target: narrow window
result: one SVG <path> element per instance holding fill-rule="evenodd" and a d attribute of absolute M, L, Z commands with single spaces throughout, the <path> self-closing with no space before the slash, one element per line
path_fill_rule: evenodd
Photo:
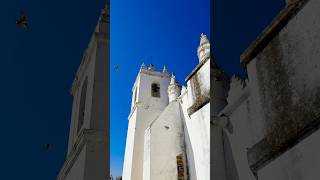
<path fill-rule="evenodd" d="M 87 88 L 87 78 L 88 80 L 87 76 L 82 86 L 80 100 L 79 113 L 78 124 L 77 133 L 79 133 L 79 132 L 82 127 L 84 123 L 85 109 L 86 100 Z"/>
<path fill-rule="evenodd" d="M 160 88 L 159 84 L 155 83 L 153 83 L 151 87 L 151 93 L 152 97 L 160 97 Z"/>

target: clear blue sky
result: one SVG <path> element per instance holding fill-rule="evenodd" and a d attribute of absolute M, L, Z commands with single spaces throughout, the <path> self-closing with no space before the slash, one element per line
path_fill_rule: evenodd
<path fill-rule="evenodd" d="M 0 159 L 1 179 L 6 180 L 55 180 L 58 173 L 65 159 L 69 129 L 72 98 L 69 94 L 69 89 L 74 78 L 75 73 L 81 61 L 83 50 L 86 48 L 99 16 L 101 9 L 105 6 L 105 1 L 93 0 L 58 0 L 50 1 L 28 0 L 0 0 L 0 20 L 1 24 L 0 35 L 0 69 L 0 78 L 1 82 L 0 95 L 0 110 L 1 130 Z M 25 11 L 30 21 L 30 33 L 16 27 L 15 22 L 19 15 L 21 8 Z M 44 151 L 44 143 L 53 143 L 52 150 Z"/>
<path fill-rule="evenodd" d="M 285 0 L 213 0 L 213 25 L 212 36 L 214 53 L 213 53 L 219 66 L 226 71 L 229 76 L 235 73 L 242 75 L 243 71 L 240 65 L 240 56 L 245 49 L 249 46 L 272 20 L 285 5 Z"/>
<path fill-rule="evenodd" d="M 128 120 L 128 116 L 130 111 L 132 91 L 131 90 L 142 62 L 155 65 L 156 70 L 162 70 L 164 64 L 166 64 L 169 71 L 174 71 L 180 83 L 184 84 L 184 79 L 193 69 L 198 63 L 196 52 L 200 39 L 200 34 L 203 32 L 209 36 L 210 32 L 210 0 L 200 0 L 196 1 L 190 0 L 163 0 L 159 1 L 141 0 L 111 0 L 111 68 L 118 64 L 121 67 L 119 73 L 111 69 L 111 156 L 111 172 L 114 177 L 122 174 L 122 168 L 125 148 Z"/>

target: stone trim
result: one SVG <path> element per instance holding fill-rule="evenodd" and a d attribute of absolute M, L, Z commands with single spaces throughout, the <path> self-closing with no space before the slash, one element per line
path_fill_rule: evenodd
<path fill-rule="evenodd" d="M 192 78 L 207 61 L 210 60 L 210 57 L 207 58 L 199 63 L 192 71 L 186 78 L 185 81 L 186 82 Z"/>
<path fill-rule="evenodd" d="M 309 0 L 297 0 L 297 1 L 287 4 L 285 8 L 281 11 L 271 23 L 271 24 L 267 26 L 264 30 L 258 37 L 244 52 L 240 57 L 240 62 L 242 66 L 245 66 L 263 50 L 279 33 L 289 22 L 304 6 Z"/>
<path fill-rule="evenodd" d="M 106 132 L 105 130 L 87 129 L 82 129 L 73 147 L 64 164 L 57 177 L 57 180 L 64 180 L 66 176 L 69 172 L 73 166 L 77 159 L 83 148 L 88 142 L 89 141 L 97 141 L 101 140 L 101 137 L 106 136 Z"/>
<path fill-rule="evenodd" d="M 252 147 L 248 149 L 247 153 L 248 163 L 250 168 L 254 174 L 256 174 L 258 170 L 262 169 L 264 167 L 268 164 L 287 151 L 309 136 L 320 128 L 320 116 L 319 116 L 311 121 L 305 121 L 310 123 L 305 123 L 305 127 L 298 131 L 295 135 L 291 136 L 286 139 L 285 143 L 282 143 L 280 147 L 277 147 L 275 150 L 270 144 L 267 139 L 266 137 L 257 143 Z"/>

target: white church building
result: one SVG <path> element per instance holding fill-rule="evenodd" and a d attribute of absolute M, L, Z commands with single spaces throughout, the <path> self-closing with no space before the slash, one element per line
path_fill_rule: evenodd
<path fill-rule="evenodd" d="M 200 43 L 197 51 L 199 60 L 199 64 L 194 69 L 186 79 L 186 86 L 182 86 L 178 83 L 174 74 L 170 75 L 166 68 L 159 72 L 154 69 L 153 65 L 146 67 L 143 63 L 138 74 L 132 90 L 133 94 L 132 99 L 131 112 L 129 116 L 127 138 L 123 171 L 123 180 L 175 180 L 194 179 L 203 180 L 210 179 L 210 65 L 214 66 L 210 61 L 210 44 L 205 34 L 201 34 Z M 218 102 L 223 106 L 225 102 Z M 224 84 L 220 84 L 221 88 L 223 89 Z M 213 106 L 219 106 L 218 103 Z"/>

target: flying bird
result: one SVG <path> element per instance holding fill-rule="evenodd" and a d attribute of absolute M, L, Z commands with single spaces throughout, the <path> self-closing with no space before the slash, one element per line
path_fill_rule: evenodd
<path fill-rule="evenodd" d="M 120 66 L 118 65 L 116 65 L 114 69 L 116 70 L 114 71 L 118 71 L 116 72 L 120 71 Z"/>
<path fill-rule="evenodd" d="M 47 150 L 51 149 L 52 147 L 52 145 L 50 144 L 44 144 L 44 149 Z"/>
<path fill-rule="evenodd" d="M 18 26 L 23 28 L 25 31 L 29 31 L 29 23 L 25 14 L 22 10 L 21 13 L 21 14 L 19 18 L 16 22 L 16 26 L 17 24 Z"/>

